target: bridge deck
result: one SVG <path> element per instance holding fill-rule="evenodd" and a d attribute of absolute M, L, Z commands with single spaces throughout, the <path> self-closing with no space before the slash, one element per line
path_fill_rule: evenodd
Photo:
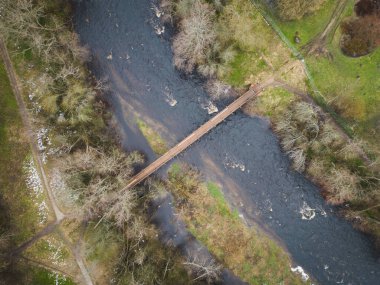
<path fill-rule="evenodd" d="M 230 115 L 236 111 L 241 107 L 249 100 L 260 93 L 263 89 L 273 84 L 273 80 L 271 80 L 263 84 L 252 87 L 245 93 L 237 99 L 208 121 L 202 125 L 196 130 L 176 145 L 141 171 L 130 180 L 124 190 L 129 189 L 135 186 L 141 182 L 153 173 L 158 169 L 176 156 L 183 151 L 224 120 Z"/>

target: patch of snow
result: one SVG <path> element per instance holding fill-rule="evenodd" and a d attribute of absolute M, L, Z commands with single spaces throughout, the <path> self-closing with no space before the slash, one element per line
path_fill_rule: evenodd
<path fill-rule="evenodd" d="M 78 200 L 79 200 L 79 195 L 74 192 L 69 190 L 60 172 L 56 169 L 54 169 L 51 173 L 49 182 L 50 186 L 53 191 L 55 196 L 60 202 L 61 203 L 65 205 L 65 207 L 73 208 Z"/>
<path fill-rule="evenodd" d="M 300 275 L 302 280 L 302 281 L 306 282 L 310 277 L 309 276 L 304 270 L 301 266 L 296 266 L 298 267 L 291 267 L 291 271 L 295 273 Z"/>
<path fill-rule="evenodd" d="M 47 147 L 47 145 L 51 145 L 51 142 L 48 136 L 47 135 L 49 130 L 46 128 L 42 128 L 38 130 L 37 131 L 37 142 L 38 148 L 40 151 L 44 151 Z"/>
<path fill-rule="evenodd" d="M 48 250 L 51 254 L 49 256 L 50 261 L 51 259 L 51 263 L 57 266 L 60 266 L 66 263 L 65 262 L 64 260 L 65 258 L 63 247 L 64 246 L 62 242 L 60 241 L 59 240 L 59 245 L 54 244 L 58 241 L 54 240 L 53 241 L 49 238 L 46 239 L 48 246 Z"/>
<path fill-rule="evenodd" d="M 32 93 L 28 95 L 30 101 L 32 101 L 35 97 L 36 96 L 35 93 Z"/>
<path fill-rule="evenodd" d="M 218 112 L 218 108 L 214 105 L 212 101 L 206 101 L 205 103 L 201 103 L 201 108 L 207 110 L 208 112 L 208 114 L 212 114 Z"/>
<path fill-rule="evenodd" d="M 218 108 L 213 104 L 211 103 L 207 109 L 208 110 L 208 114 L 212 114 L 218 112 Z"/>
<path fill-rule="evenodd" d="M 48 215 L 48 208 L 46 202 L 44 201 L 42 183 L 37 170 L 35 166 L 33 158 L 29 158 L 24 164 L 24 171 L 26 174 L 26 184 L 28 189 L 32 190 L 31 196 L 33 201 L 37 207 L 38 211 L 39 223 L 43 224 L 47 221 Z"/>
<path fill-rule="evenodd" d="M 47 162 L 48 156 L 59 153 L 59 149 L 53 148 L 51 147 L 52 143 L 48 135 L 49 131 L 49 129 L 45 128 L 42 128 L 38 129 L 36 134 L 37 138 L 37 145 L 38 149 L 41 153 L 42 160 L 45 165 Z"/>

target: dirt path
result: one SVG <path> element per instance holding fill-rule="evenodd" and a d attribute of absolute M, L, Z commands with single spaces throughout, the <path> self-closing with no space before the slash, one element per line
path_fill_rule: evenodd
<path fill-rule="evenodd" d="M 50 187 L 45 170 L 44 169 L 41 157 L 38 150 L 36 143 L 36 139 L 33 130 L 31 121 L 29 117 L 28 112 L 24 103 L 21 92 L 19 86 L 17 76 L 14 70 L 9 54 L 5 45 L 4 41 L 0 37 L 0 52 L 3 59 L 4 63 L 10 82 L 12 88 L 19 108 L 19 112 L 21 116 L 25 131 L 27 135 L 33 158 L 36 164 L 37 171 L 42 179 L 43 186 L 48 196 L 50 203 L 55 215 L 56 220 L 59 221 L 63 220 L 65 216 L 61 211 L 56 203 L 53 192 Z"/>
<path fill-rule="evenodd" d="M 252 0 L 251 2 L 255 8 L 259 11 L 264 20 L 274 31 L 279 37 L 282 41 L 292 52 L 295 57 L 299 59 L 302 65 L 309 82 L 311 90 L 317 94 L 321 94 L 316 85 L 303 56 L 293 44 L 289 40 L 285 35 L 280 28 L 266 11 L 260 5 L 260 1 L 256 0 Z M 345 8 L 349 1 L 347 0 L 339 0 L 339 1 L 329 22 L 326 26 L 324 30 L 315 38 L 316 43 L 318 42 L 317 39 L 322 39 L 327 40 L 329 33 L 336 30 L 340 18 Z M 350 137 L 339 124 L 330 112 L 325 111 L 324 115 L 330 119 L 332 124 L 333 124 L 338 132 L 346 139 L 349 144 L 353 140 Z M 360 148 L 359 153 L 364 162 L 368 165 L 372 163 L 371 161 L 363 149 Z M 312 105 L 320 107 L 310 95 L 306 94 L 307 99 L 306 101 L 311 103 Z M 291 87 L 287 84 L 283 85 L 287 88 Z"/>
<path fill-rule="evenodd" d="M 340 0 L 337 4 L 333 13 L 329 21 L 324 30 L 320 33 L 313 39 L 304 47 L 305 52 L 309 55 L 314 53 L 319 54 L 326 54 L 327 52 L 325 47 L 332 32 L 336 33 L 335 32 L 340 22 L 340 19 L 345 8 L 348 3 L 348 0 Z"/>
<path fill-rule="evenodd" d="M 57 204 L 52 190 L 49 183 L 43 164 L 42 160 L 37 147 L 31 120 L 23 99 L 20 87 L 19 86 L 17 76 L 5 44 L 0 36 L 0 53 L 4 63 L 10 82 L 12 88 L 19 108 L 19 112 L 21 116 L 25 131 L 27 135 L 33 158 L 36 164 L 37 171 L 42 179 L 43 186 L 48 196 L 50 204 L 55 216 L 55 221 L 47 226 L 42 230 L 13 251 L 12 251 L 11 256 L 18 256 L 25 250 L 41 238 L 53 232 L 61 223 L 65 219 L 65 215 L 59 208 Z M 84 284 L 89 285 L 93 285 L 90 275 L 84 263 L 79 250 L 70 243 L 67 239 L 63 238 L 64 242 L 70 249 L 74 257 L 82 275 Z"/>
<path fill-rule="evenodd" d="M 59 224 L 60 222 L 58 221 L 54 221 L 56 222 L 51 223 L 44 228 L 30 239 L 22 244 L 18 247 L 10 252 L 10 254 L 11 258 L 15 258 L 22 254 L 22 252 L 31 246 L 40 239 L 45 236 L 48 235 L 54 231 Z"/>
<path fill-rule="evenodd" d="M 81 250 L 82 241 L 85 229 L 86 228 L 82 228 L 79 234 L 79 236 L 78 241 L 74 244 L 68 240 L 68 239 L 63 232 L 59 231 L 60 237 L 69 248 L 74 257 L 77 264 L 81 272 L 83 278 L 84 284 L 89 285 L 94 285 L 94 284 L 88 271 L 86 266 L 82 255 Z"/>
<path fill-rule="evenodd" d="M 36 260 L 23 256 L 20 257 L 27 262 L 32 264 L 50 271 L 53 272 L 60 274 L 64 276 L 67 276 L 73 279 L 75 279 L 75 276 L 72 275 L 67 272 L 66 272 L 62 270 L 46 264 L 42 262 Z"/>

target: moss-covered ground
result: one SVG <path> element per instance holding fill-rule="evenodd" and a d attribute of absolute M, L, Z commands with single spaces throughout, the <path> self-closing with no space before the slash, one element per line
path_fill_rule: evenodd
<path fill-rule="evenodd" d="M 138 127 L 141 132 L 148 142 L 150 146 L 156 154 L 161 155 L 165 153 L 168 149 L 166 143 L 155 130 L 151 127 L 144 121 L 141 119 L 137 118 L 136 121 Z"/>

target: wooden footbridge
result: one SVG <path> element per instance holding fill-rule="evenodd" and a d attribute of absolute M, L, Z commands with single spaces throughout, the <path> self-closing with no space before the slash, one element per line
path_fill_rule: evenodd
<path fill-rule="evenodd" d="M 258 85 L 252 85 L 249 90 L 237 99 L 208 121 L 202 125 L 196 130 L 168 151 L 145 168 L 131 179 L 128 183 L 124 190 L 130 189 L 138 184 L 148 177 L 162 166 L 168 162 L 191 145 L 215 127 L 229 116 L 236 111 L 241 107 L 248 101 L 254 97 L 259 95 L 263 90 L 269 86 L 275 85 L 277 83 L 272 79 L 262 84 Z"/>

